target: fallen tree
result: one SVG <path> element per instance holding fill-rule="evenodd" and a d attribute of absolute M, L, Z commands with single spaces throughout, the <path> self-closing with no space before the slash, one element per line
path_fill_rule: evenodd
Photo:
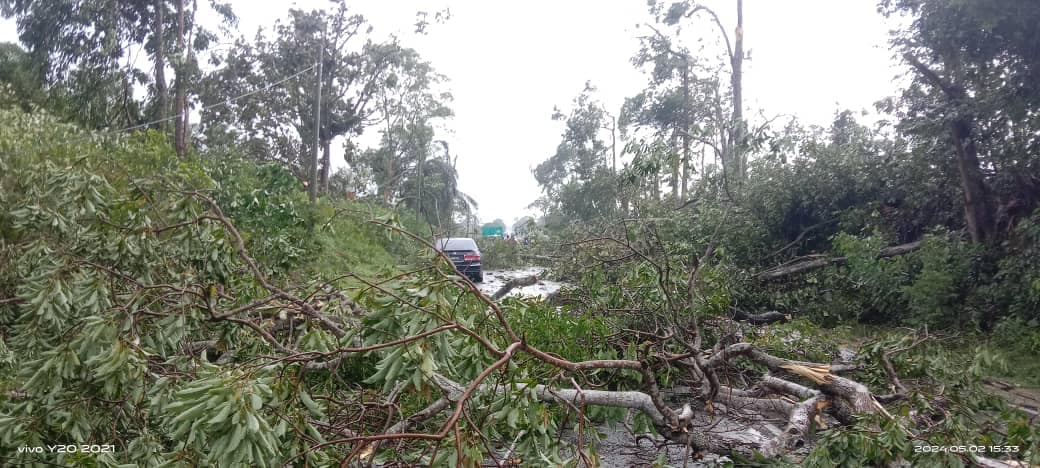
<path fill-rule="evenodd" d="M 168 201 L 182 210 L 151 217 L 139 216 L 127 227 L 82 219 L 77 228 L 113 230 L 121 242 L 142 238 L 164 269 L 138 274 L 145 266 L 98 248 L 58 248 L 67 236 L 20 237 L 6 253 L 22 263 L 35 252 L 54 252 L 47 259 L 66 265 L 22 280 L 17 297 L 0 299 L 20 322 L 8 341 L 19 353 L 36 345 L 28 332 L 44 329 L 63 340 L 37 349 L 6 391 L 0 421 L 5 447 L 28 443 L 28 438 L 66 436 L 62 421 L 34 412 L 50 400 L 79 406 L 76 426 L 95 435 L 160 430 L 169 443 L 146 453 L 170 453 L 184 464 L 348 464 L 377 457 L 407 465 L 476 464 L 497 456 L 502 446 L 515 459 L 565 461 L 558 432 L 574 426 L 578 463 L 593 465 L 585 435 L 591 431 L 590 407 L 627 409 L 647 420 L 658 438 L 702 452 L 780 456 L 812 442 L 810 436 L 825 417 L 842 426 L 853 426 L 860 417 L 881 417 L 911 431 L 911 421 L 890 416 L 875 394 L 851 374 L 862 366 L 784 358 L 743 339 L 736 322 L 708 323 L 701 274 L 713 263 L 713 245 L 690 263 L 677 262 L 661 249 L 642 249 L 623 239 L 601 240 L 623 248 L 654 275 L 633 276 L 641 287 L 623 291 L 632 328 L 616 335 L 623 352 L 578 347 L 582 359 L 563 358 L 552 340 L 574 341 L 586 338 L 576 332 L 559 336 L 535 333 L 560 316 L 551 308 L 534 327 L 520 329 L 518 320 L 540 306 L 517 301 L 509 312 L 467 280 L 431 245 L 385 220 L 372 223 L 423 244 L 431 255 L 414 269 L 379 281 L 345 273 L 352 285 L 346 292 L 331 281 L 298 283 L 271 274 L 251 252 L 247 240 L 214 199 L 201 191 L 181 192 L 190 202 Z M 119 460 L 146 463 L 168 460 L 134 451 Z M 60 289 L 68 274 L 78 289 L 74 294 Z M 81 213 L 75 202 L 48 207 Z M 67 308 L 68 295 L 80 298 L 81 309 Z M 776 434 L 755 429 L 779 420 Z M 58 310 L 66 320 L 44 320 Z M 543 405 L 559 406 L 563 412 L 549 412 Z M 223 239 L 207 245 L 197 239 Z M 43 250 L 37 244 L 57 243 Z"/>
<path fill-rule="evenodd" d="M 810 271 L 832 265 L 842 265 L 848 262 L 848 257 L 833 257 L 825 255 L 810 255 L 797 258 L 784 264 L 761 272 L 757 274 L 757 279 L 761 281 L 770 281 L 804 273 Z M 877 258 L 888 258 L 903 255 L 914 251 L 920 248 L 920 240 L 909 243 L 885 248 L 878 252 Z"/>

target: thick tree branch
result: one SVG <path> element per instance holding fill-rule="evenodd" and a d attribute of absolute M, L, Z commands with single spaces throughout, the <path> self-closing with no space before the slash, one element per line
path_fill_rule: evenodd
<path fill-rule="evenodd" d="M 307 302 L 283 290 L 272 283 L 262 271 L 257 261 L 247 251 L 244 240 L 235 226 L 227 218 L 217 203 L 209 197 L 199 192 L 192 192 L 191 194 L 207 203 L 217 219 L 232 236 L 235 248 L 240 258 L 246 263 L 256 280 L 266 289 L 276 296 L 299 306 L 306 314 L 319 321 L 323 326 L 339 339 L 347 333 L 326 316 L 318 312 Z"/>
<path fill-rule="evenodd" d="M 840 218 L 834 218 L 829 220 L 823 221 L 809 226 L 805 228 L 797 235 L 795 239 L 782 247 L 771 253 L 761 260 L 765 261 L 781 253 L 800 242 L 806 234 L 818 228 L 838 222 Z"/>
<path fill-rule="evenodd" d="M 960 87 L 953 84 L 939 76 L 937 72 L 933 70 L 919 60 L 912 53 L 904 53 L 903 58 L 927 80 L 930 84 L 943 92 L 949 98 L 954 101 L 961 101 L 965 96 L 965 91 Z"/>
<path fill-rule="evenodd" d="M 771 324 L 777 322 L 786 322 L 790 320 L 791 316 L 775 311 L 769 311 L 756 314 L 752 314 L 737 308 L 733 308 L 734 312 L 733 319 L 739 321 L 746 321 L 752 324 L 757 325 Z"/>
<path fill-rule="evenodd" d="M 814 256 L 805 261 L 796 262 L 784 265 L 760 272 L 756 278 L 761 281 L 770 281 L 802 273 L 831 265 L 845 265 L 848 261 L 848 257 L 838 257 Z M 920 241 L 916 241 L 909 243 L 885 248 L 878 252 L 877 258 L 886 258 L 903 255 L 914 251 L 920 248 Z"/>
<path fill-rule="evenodd" d="M 511 279 L 508 281 L 494 293 L 490 296 L 492 300 L 497 301 L 501 299 L 514 289 L 520 287 L 529 286 L 535 284 L 539 281 L 539 274 Z"/>

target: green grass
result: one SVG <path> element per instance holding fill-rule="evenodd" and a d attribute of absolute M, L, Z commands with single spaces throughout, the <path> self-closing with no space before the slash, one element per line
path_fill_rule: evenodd
<path fill-rule="evenodd" d="M 414 263 L 422 248 L 418 243 L 400 234 L 392 233 L 390 229 L 374 224 L 373 220 L 387 221 L 391 217 L 405 229 L 415 232 L 421 232 L 419 222 L 407 213 L 395 215 L 387 208 L 362 201 L 343 201 L 323 203 L 319 206 L 320 215 L 314 233 L 315 251 L 310 260 L 299 267 L 296 273 L 316 279 L 330 280 L 349 273 L 370 279 L 384 277 L 403 271 L 402 266 Z"/>
<path fill-rule="evenodd" d="M 1040 359 L 1035 355 L 1027 355 L 1016 353 L 1009 353 L 1004 356 L 1007 363 L 1007 367 L 1006 371 L 1000 372 L 995 372 L 994 376 L 1011 382 L 1017 385 L 1036 389 L 1040 389 Z"/>

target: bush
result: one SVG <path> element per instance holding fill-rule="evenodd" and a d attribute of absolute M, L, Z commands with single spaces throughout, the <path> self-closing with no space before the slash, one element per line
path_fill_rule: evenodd
<path fill-rule="evenodd" d="M 982 318 L 990 322 L 995 322 L 1005 316 L 1018 318 L 1028 322 L 1040 322 L 1040 208 L 1028 218 L 1022 220 L 1016 227 L 1005 244 L 1005 250 L 996 263 L 996 270 L 989 283 L 980 290 L 980 307 L 986 308 L 982 312 Z"/>
<path fill-rule="evenodd" d="M 227 291 L 239 301 L 249 301 L 255 292 L 253 283 L 234 273 L 245 270 L 224 228 L 198 217 L 206 210 L 197 198 L 184 194 L 214 187 L 197 164 L 178 160 L 163 140 L 150 133 L 99 145 L 92 139 L 68 135 L 69 129 L 44 116 L 0 113 L 0 145 L 4 152 L 0 191 L 4 196 L 0 226 L 0 257 L 5 260 L 0 290 L 18 300 L 0 306 L 5 343 L 21 365 L 0 370 L 0 388 L 25 391 L 26 399 L 0 399 L 0 457 L 15 457 L 14 448 L 55 442 L 86 443 L 99 440 L 120 446 L 119 460 L 155 466 L 164 452 L 181 443 L 185 462 L 195 464 L 266 463 L 275 435 L 235 436 L 238 452 L 209 452 L 207 443 L 229 440 L 201 430 L 185 440 L 183 426 L 200 406 L 167 404 L 175 393 L 185 394 L 198 363 L 176 357 L 186 339 L 223 335 L 219 326 L 210 325 L 198 307 L 197 296 Z M 233 420 L 269 428 L 269 398 L 266 394 Z M 112 455 L 102 455 L 99 463 L 117 464 Z M 158 285 L 149 289 L 139 289 L 140 284 Z M 229 428 L 206 426 L 222 433 Z"/>

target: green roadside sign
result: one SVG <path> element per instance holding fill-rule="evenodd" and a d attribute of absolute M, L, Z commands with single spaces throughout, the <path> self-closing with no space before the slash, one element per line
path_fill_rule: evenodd
<path fill-rule="evenodd" d="M 500 237 L 504 237 L 504 227 L 500 226 L 489 226 L 487 227 L 482 227 L 482 237 L 493 237 L 495 236 Z"/>

